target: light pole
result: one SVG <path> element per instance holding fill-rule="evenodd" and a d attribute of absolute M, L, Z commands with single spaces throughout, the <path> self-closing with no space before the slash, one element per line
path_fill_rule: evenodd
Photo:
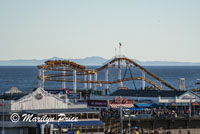
<path fill-rule="evenodd" d="M 130 113 L 129 115 L 125 115 L 123 116 L 128 117 L 129 121 L 128 125 L 129 127 L 129 134 L 130 134 L 130 125 L 131 127 L 130 120 Z"/>
<path fill-rule="evenodd" d="M 130 117 L 130 113 L 129 115 L 129 125 L 128 123 L 129 129 L 129 134 L 131 134 L 130 129 L 131 131 L 130 126 L 131 128 Z"/>
<path fill-rule="evenodd" d="M 123 122 L 122 117 L 123 119 L 122 110 L 122 106 L 120 106 L 120 123 L 121 127 L 120 128 L 121 130 L 121 134 L 123 134 Z"/>
<path fill-rule="evenodd" d="M 128 125 L 129 127 L 129 134 L 131 134 L 130 129 L 131 131 L 130 126 L 131 128 L 130 118 L 131 116 L 130 109 L 125 109 L 124 112 L 128 115 L 123 115 L 126 117 L 128 117 L 129 121 Z"/>

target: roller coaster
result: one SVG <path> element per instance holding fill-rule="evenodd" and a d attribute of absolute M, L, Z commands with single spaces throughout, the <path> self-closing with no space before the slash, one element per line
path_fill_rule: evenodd
<path fill-rule="evenodd" d="M 92 88 L 92 84 L 93 84 L 95 89 L 96 89 L 97 85 L 102 84 L 100 85 L 105 84 L 105 89 L 108 89 L 110 85 L 119 83 L 119 88 L 123 88 L 123 82 L 127 81 L 131 81 L 138 80 L 142 81 L 142 89 L 146 88 L 145 87 L 145 82 L 149 83 L 150 84 L 154 87 L 159 90 L 163 90 L 162 86 L 158 85 L 163 85 L 170 89 L 171 90 L 176 90 L 175 88 L 149 71 L 132 60 L 124 56 L 115 56 L 110 60 L 102 66 L 96 69 L 86 69 L 86 67 L 82 65 L 77 64 L 77 63 L 65 60 L 51 60 L 47 61 L 42 65 L 38 65 L 39 74 L 38 78 L 39 82 L 39 86 L 44 89 L 44 83 L 48 81 L 61 82 L 63 83 L 62 87 L 66 89 L 66 82 L 72 82 L 73 84 L 73 89 L 75 93 L 76 91 L 76 83 L 84 83 L 84 89 L 88 89 Z M 114 73 L 118 75 L 118 79 L 109 79 L 108 74 L 109 76 L 109 68 L 117 68 L 118 71 Z M 142 73 L 142 77 L 134 76 L 133 75 L 131 71 L 131 67 L 139 69 Z M 105 80 L 98 80 L 98 73 L 102 71 L 106 72 L 105 73 Z M 145 77 L 146 73 L 148 75 L 158 82 L 159 84 L 156 83 L 151 80 L 150 80 Z M 121 71 L 123 67 L 126 68 L 123 79 L 122 76 Z M 129 77 L 125 77 L 128 71 L 130 72 L 130 73 Z M 93 75 L 94 79 L 92 81 L 92 77 Z M 54 73 L 50 72 L 54 71 Z M 89 85 L 87 88 L 87 84 Z M 51 73 L 46 73 L 49 72 Z M 79 77 L 78 79 L 76 78 Z"/>

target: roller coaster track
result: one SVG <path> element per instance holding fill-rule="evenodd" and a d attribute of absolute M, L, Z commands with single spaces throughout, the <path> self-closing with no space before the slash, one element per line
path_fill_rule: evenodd
<path fill-rule="evenodd" d="M 141 66 L 135 62 L 128 58 L 124 57 L 122 58 L 115 58 L 103 66 L 99 68 L 95 69 L 98 71 L 100 71 L 110 66 L 108 65 L 111 64 L 117 61 L 127 61 L 132 64 L 136 67 L 138 67 L 138 68 L 146 73 L 161 83 L 167 87 L 173 90 L 176 90 L 176 88 L 175 88 L 166 82 L 162 80 L 158 77 Z"/>
<path fill-rule="evenodd" d="M 96 81 L 91 81 L 87 80 L 87 81 L 82 80 L 78 80 L 75 82 L 82 83 L 86 83 L 101 84 L 115 84 L 121 82 L 133 80 L 143 80 L 149 83 L 155 87 L 156 88 L 160 90 L 162 90 L 162 88 L 152 81 L 146 78 L 140 77 L 131 77 L 129 78 L 125 78 L 122 80 L 105 81 L 100 81 L 102 80 Z M 46 78 L 45 81 L 54 81 L 61 82 L 59 81 L 69 82 L 73 82 L 73 80 L 58 79 L 54 78 L 53 79 L 51 78 Z"/>
<path fill-rule="evenodd" d="M 162 80 L 158 77 L 141 66 L 135 62 L 128 58 L 124 57 L 120 57 L 118 58 L 116 57 L 104 65 L 96 69 L 92 70 L 86 70 L 84 66 L 84 69 L 76 68 L 77 74 L 78 75 L 93 75 L 104 69 L 109 68 L 113 63 L 118 62 L 118 66 L 120 67 L 121 62 L 125 61 L 126 65 L 132 65 L 138 68 L 139 68 L 139 70 L 143 71 L 147 74 L 155 79 L 159 82 L 167 87 L 172 90 L 176 90 L 175 88 L 166 82 Z M 39 69 L 43 68 L 44 70 L 57 71 L 64 71 L 69 72 L 64 74 L 62 73 L 45 74 L 44 79 L 46 81 L 69 82 L 73 82 L 73 80 L 69 80 L 62 77 L 73 76 L 73 74 L 72 72 L 75 67 L 70 65 L 50 65 L 44 64 L 46 65 L 39 65 L 38 67 Z M 155 87 L 160 90 L 162 90 L 162 88 L 158 85 L 152 81 L 146 78 L 140 77 L 132 77 L 132 76 L 128 78 L 124 78 L 120 80 L 107 81 L 103 81 L 99 80 L 98 81 L 88 80 L 77 80 L 76 82 L 82 83 L 86 83 L 103 84 L 113 84 L 125 81 L 136 80 L 143 80 L 149 83 Z M 41 76 L 38 76 L 38 79 L 41 80 Z"/>

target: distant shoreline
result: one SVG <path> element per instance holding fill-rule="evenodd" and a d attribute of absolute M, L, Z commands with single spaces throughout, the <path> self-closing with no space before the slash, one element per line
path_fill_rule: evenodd
<path fill-rule="evenodd" d="M 88 57 L 80 59 L 66 59 L 57 57 L 53 57 L 48 59 L 40 59 L 42 60 L 33 59 L 27 60 L 29 59 L 23 60 L 24 59 L 10 60 L 0 60 L 0 66 L 35 66 L 39 65 L 44 64 L 45 61 L 50 60 L 67 60 L 75 62 L 81 65 L 88 66 L 101 66 L 108 62 L 109 60 L 102 57 L 96 56 L 91 56 L 93 57 Z M 142 66 L 200 66 L 200 63 L 196 62 L 188 62 L 164 61 L 142 61 L 135 59 L 131 59 Z"/>

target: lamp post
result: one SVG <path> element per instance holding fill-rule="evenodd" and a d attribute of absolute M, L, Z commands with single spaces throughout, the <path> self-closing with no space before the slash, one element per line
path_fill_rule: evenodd
<path fill-rule="evenodd" d="M 121 134 L 123 134 L 123 122 L 122 117 L 123 119 L 122 110 L 122 106 L 120 106 L 120 124 Z"/>
<path fill-rule="evenodd" d="M 130 126 L 131 128 L 130 117 L 130 113 L 129 115 L 129 125 L 128 123 L 129 129 L 129 134 L 131 134 L 130 129 L 131 131 Z"/>
<path fill-rule="evenodd" d="M 129 121 L 128 125 L 129 127 L 129 134 L 130 134 L 130 125 L 131 127 L 130 120 L 130 113 L 129 115 L 125 115 L 123 116 L 128 117 Z"/>
<path fill-rule="evenodd" d="M 129 121 L 128 125 L 129 127 L 129 134 L 131 134 L 130 130 L 131 131 L 130 126 L 131 128 L 131 126 L 130 120 L 131 114 L 129 109 L 125 109 L 124 112 L 128 115 L 123 115 L 126 117 L 128 117 Z"/>

